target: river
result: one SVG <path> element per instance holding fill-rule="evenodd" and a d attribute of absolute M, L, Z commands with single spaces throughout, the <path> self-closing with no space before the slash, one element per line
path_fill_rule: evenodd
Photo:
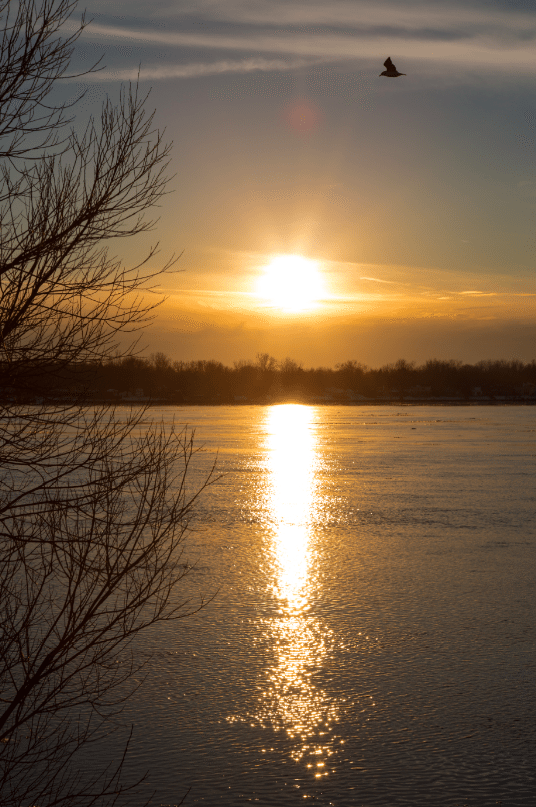
<path fill-rule="evenodd" d="M 214 596 L 202 611 L 186 619 L 162 626 L 143 637 L 137 652 L 152 655 L 145 682 L 125 714 L 136 726 L 127 773 L 148 770 L 154 805 L 176 805 L 190 787 L 185 805 L 297 805 L 441 807 L 532 807 L 536 802 L 536 594 L 536 408 L 519 406 L 290 406 L 164 407 L 152 411 L 155 417 L 189 424 L 204 447 L 190 481 L 196 486 L 217 453 L 222 479 L 205 493 L 184 556 L 194 567 L 177 596 Z"/>

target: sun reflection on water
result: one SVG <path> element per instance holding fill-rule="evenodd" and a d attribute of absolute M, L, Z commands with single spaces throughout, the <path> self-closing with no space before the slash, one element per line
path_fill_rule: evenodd
<path fill-rule="evenodd" d="M 266 426 L 268 455 L 267 468 L 270 474 L 270 483 L 265 496 L 266 508 L 275 529 L 272 539 L 272 552 L 276 567 L 274 590 L 286 614 L 296 614 L 306 609 L 308 602 L 310 552 L 309 539 L 309 525 L 315 505 L 315 470 L 316 460 L 314 435 L 311 426 L 313 408 L 291 404 L 271 407 L 268 411 Z"/>
<path fill-rule="evenodd" d="M 338 719 L 338 704 L 319 685 L 332 651 L 334 636 L 310 612 L 314 590 L 316 554 L 313 539 L 313 527 L 319 508 L 319 463 L 314 425 L 315 408 L 299 405 L 280 405 L 268 408 L 265 425 L 266 441 L 266 466 L 269 480 L 263 495 L 267 524 L 266 552 L 273 577 L 271 587 L 279 606 L 279 615 L 265 622 L 266 638 L 273 648 L 273 662 L 268 668 L 264 686 L 254 719 L 262 726 L 285 732 L 291 743 L 290 755 L 296 761 L 304 760 L 316 779 L 329 775 L 330 769 L 328 759 L 332 755 L 335 738 L 332 731 L 333 725 Z"/>

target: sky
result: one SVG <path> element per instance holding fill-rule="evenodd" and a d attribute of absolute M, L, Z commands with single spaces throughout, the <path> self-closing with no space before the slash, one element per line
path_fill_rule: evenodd
<path fill-rule="evenodd" d="M 527 0 L 417 1 L 359 0 L 151 0 L 88 0 L 87 15 L 92 21 L 78 43 L 74 66 L 87 66 L 102 55 L 103 70 L 75 83 L 88 91 L 78 111 L 80 121 L 107 95 L 116 100 L 121 83 L 139 78 L 141 90 L 151 92 L 146 106 L 173 145 L 169 194 L 163 199 L 156 231 L 120 246 L 120 255 L 130 264 L 156 240 L 161 246 L 155 269 L 173 254 L 181 254 L 174 273 L 161 278 L 160 289 L 167 297 L 142 341 L 146 353 L 162 351 L 175 360 L 214 359 L 228 364 L 264 353 L 301 362 L 305 367 L 332 366 L 352 359 L 374 367 L 404 359 L 421 363 L 432 358 L 465 360 L 536 359 L 536 152 L 536 6 Z M 380 77 L 387 56 L 405 76 Z"/>

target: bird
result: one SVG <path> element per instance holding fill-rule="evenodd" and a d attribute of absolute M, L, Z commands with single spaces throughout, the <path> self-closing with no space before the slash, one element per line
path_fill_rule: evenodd
<path fill-rule="evenodd" d="M 381 73 L 380 76 L 395 77 L 401 76 L 406 74 L 398 72 L 390 57 L 389 56 L 384 63 L 386 70 Z"/>

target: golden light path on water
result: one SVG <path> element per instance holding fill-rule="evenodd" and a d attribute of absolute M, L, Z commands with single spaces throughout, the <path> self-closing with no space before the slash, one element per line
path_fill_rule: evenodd
<path fill-rule="evenodd" d="M 333 637 L 309 611 L 314 587 L 315 566 L 318 560 L 313 540 L 313 527 L 319 506 L 319 462 L 314 424 L 315 408 L 299 405 L 280 405 L 268 408 L 265 422 L 267 485 L 263 495 L 268 530 L 265 550 L 272 573 L 272 590 L 279 603 L 279 616 L 266 621 L 267 637 L 273 648 L 275 660 L 268 668 L 255 719 L 261 725 L 285 732 L 292 743 L 290 754 L 295 761 L 304 760 L 316 778 L 327 776 L 330 771 L 329 761 L 335 740 L 332 729 L 338 718 L 338 705 L 313 679 L 321 676 L 330 654 Z"/>

